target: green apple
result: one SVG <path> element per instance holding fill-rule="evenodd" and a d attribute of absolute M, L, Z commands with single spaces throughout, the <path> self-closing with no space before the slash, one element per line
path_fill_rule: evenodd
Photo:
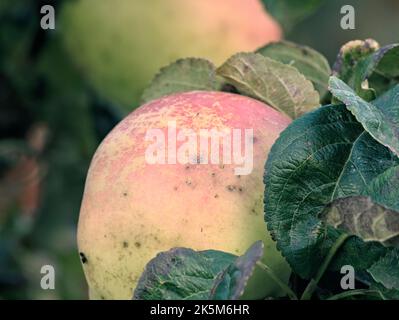
<path fill-rule="evenodd" d="M 59 28 L 66 48 L 72 59 L 92 85 L 100 94 L 124 107 L 125 111 L 130 111 L 139 104 L 139 98 L 143 90 L 160 68 L 180 58 L 189 57 L 202 57 L 219 64 L 238 51 L 249 51 L 254 50 L 268 42 L 280 39 L 281 29 L 264 10 L 259 0 L 150 0 L 76 0 L 66 3 L 62 10 Z"/>

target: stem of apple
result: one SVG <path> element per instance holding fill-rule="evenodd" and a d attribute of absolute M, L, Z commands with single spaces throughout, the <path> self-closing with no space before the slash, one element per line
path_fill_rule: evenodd
<path fill-rule="evenodd" d="M 289 286 L 282 281 L 281 280 L 274 272 L 270 267 L 266 265 L 259 261 L 258 260 L 257 265 L 261 268 L 267 273 L 269 277 L 275 281 L 286 294 L 291 300 L 298 300 L 298 298 L 296 295 Z"/>
<path fill-rule="evenodd" d="M 319 268 L 315 278 L 311 280 L 303 293 L 301 297 L 301 300 L 310 300 L 319 282 L 327 269 L 328 266 L 337 252 L 340 248 L 351 235 L 345 234 L 345 233 L 341 235 L 340 235 L 334 244 L 330 249 L 320 268 Z"/>

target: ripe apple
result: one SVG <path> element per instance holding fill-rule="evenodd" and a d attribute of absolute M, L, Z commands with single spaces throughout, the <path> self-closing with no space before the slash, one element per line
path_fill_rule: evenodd
<path fill-rule="evenodd" d="M 214 249 L 240 255 L 257 240 L 263 240 L 265 247 L 264 262 L 276 271 L 283 281 L 287 281 L 290 271 L 267 231 L 263 216 L 263 181 L 264 166 L 269 150 L 281 131 L 291 122 L 289 118 L 257 100 L 231 93 L 194 91 L 172 95 L 147 103 L 131 113 L 113 129 L 100 145 L 94 156 L 87 177 L 78 226 L 78 245 L 85 273 L 90 289 L 90 298 L 119 299 L 130 299 L 134 288 L 148 261 L 161 251 L 166 251 L 173 247 L 186 247 L 198 250 Z M 231 137 L 232 154 L 252 154 L 247 160 L 252 162 L 251 170 L 241 172 L 236 168 L 243 168 L 245 162 L 225 161 L 224 147 L 228 145 L 221 140 L 217 158 L 211 158 L 213 140 L 202 139 L 211 129 Z M 245 298 L 261 298 L 267 295 L 279 295 L 279 287 L 263 273 L 251 282 L 245 294 Z M 191 147 L 196 144 L 203 147 L 194 149 L 194 157 L 182 151 L 193 136 Z M 158 146 L 158 162 L 148 155 L 154 151 L 154 146 Z M 154 138 L 153 132 L 166 139 L 166 144 Z M 234 138 L 232 132 L 241 132 L 241 140 Z M 205 144 L 207 140 L 208 150 L 203 152 Z M 249 140 L 245 135 L 252 130 Z M 182 133 L 187 134 L 183 140 Z"/>
<path fill-rule="evenodd" d="M 60 30 L 67 50 L 75 63 L 100 94 L 123 106 L 125 110 L 129 111 L 138 106 L 140 94 L 160 68 L 180 58 L 189 57 L 204 57 L 219 65 L 237 51 L 252 51 L 268 42 L 278 40 L 281 35 L 280 27 L 265 11 L 259 0 L 153 0 L 149 1 L 133 0 L 76 0 L 65 4 L 61 14 Z"/>

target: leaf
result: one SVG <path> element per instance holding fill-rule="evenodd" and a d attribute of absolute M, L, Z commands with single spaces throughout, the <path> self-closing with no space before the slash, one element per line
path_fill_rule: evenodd
<path fill-rule="evenodd" d="M 379 49 L 379 43 L 372 39 L 367 39 L 365 40 L 356 40 L 350 41 L 341 47 L 340 51 L 335 62 L 333 66 L 333 75 L 334 75 L 342 80 L 347 83 L 352 84 L 355 68 L 358 63 L 364 59 L 370 56 Z"/>
<path fill-rule="evenodd" d="M 391 44 L 380 48 L 378 43 L 372 39 L 368 39 L 364 41 L 359 40 L 351 41 L 344 45 L 341 49 L 336 62 L 333 68 L 333 74 L 342 80 L 355 90 L 358 95 L 367 101 L 374 99 L 381 92 L 382 86 L 386 92 L 394 82 L 395 78 L 399 76 L 399 44 Z"/>
<path fill-rule="evenodd" d="M 285 64 L 293 66 L 309 80 L 312 82 L 315 88 L 322 97 L 327 91 L 328 87 L 328 81 L 331 71 L 329 64 L 325 57 L 320 53 L 309 47 L 286 41 L 277 42 L 271 43 L 257 50 L 257 52 L 265 56 Z"/>
<path fill-rule="evenodd" d="M 383 56 L 380 60 L 377 66 L 376 70 L 377 72 L 382 74 L 387 77 L 391 78 L 395 78 L 399 77 L 399 44 L 395 44 L 389 45 L 381 49 L 385 48 Z"/>
<path fill-rule="evenodd" d="M 289 31 L 298 23 L 317 10 L 319 6 L 323 3 L 323 0 L 304 0 L 300 1 L 294 0 L 261 0 L 265 6 L 268 13 L 270 14 L 281 24 L 285 31 Z"/>
<path fill-rule="evenodd" d="M 399 290 L 393 289 L 389 289 L 385 288 L 382 284 L 374 282 L 370 285 L 370 289 L 373 290 L 375 290 L 379 292 L 381 296 L 384 300 L 399 300 Z"/>
<path fill-rule="evenodd" d="M 363 99 L 364 97 L 367 101 L 370 96 L 369 91 L 374 88 L 369 86 L 368 80 L 374 72 L 378 70 L 379 73 L 387 77 L 394 77 L 399 75 L 399 69 L 398 65 L 399 59 L 399 44 L 392 44 L 381 48 L 359 62 L 354 69 L 354 73 L 353 78 L 351 81 L 353 83 L 352 87 Z"/>
<path fill-rule="evenodd" d="M 308 80 L 292 66 L 285 65 L 279 62 L 255 53 L 238 53 L 227 60 L 216 72 L 225 79 L 227 83 L 233 85 L 240 93 L 262 101 L 293 118 L 295 118 L 319 106 L 319 95 L 314 89 L 312 83 Z"/>
<path fill-rule="evenodd" d="M 399 164 L 399 159 L 370 136 L 343 105 L 328 105 L 315 110 L 294 121 L 282 133 L 271 149 L 266 165 L 265 184 L 265 219 L 269 229 L 279 248 L 295 272 L 303 278 L 311 278 L 339 234 L 325 227 L 319 216 L 324 207 L 335 199 L 355 195 L 367 195 L 369 184 L 373 181 L 378 181 L 387 170 Z M 342 250 L 349 250 L 355 241 L 349 241 Z M 366 257 L 362 257 L 365 267 L 371 262 Z M 355 243 L 360 248 L 365 246 Z"/>
<path fill-rule="evenodd" d="M 371 181 L 367 189 L 367 194 L 373 195 L 373 200 L 379 203 L 383 203 L 386 207 L 399 212 L 399 166 L 395 166 L 388 169 L 377 177 Z"/>
<path fill-rule="evenodd" d="M 238 300 L 242 295 L 249 279 L 253 272 L 257 262 L 260 260 L 263 255 L 264 246 L 262 241 L 257 241 L 248 249 L 244 255 L 239 257 L 223 271 L 217 276 L 210 294 L 210 299 L 215 300 Z"/>
<path fill-rule="evenodd" d="M 399 250 L 395 249 L 396 250 L 389 250 L 385 256 L 380 259 L 369 268 L 368 271 L 375 281 L 381 284 L 388 289 L 394 289 L 399 290 Z"/>
<path fill-rule="evenodd" d="M 219 86 L 216 76 L 216 67 L 209 61 L 204 59 L 194 58 L 188 58 L 184 59 L 180 59 L 173 63 L 161 69 L 159 73 L 154 78 L 149 86 L 144 92 L 141 99 L 143 103 L 174 93 L 198 90 L 207 91 L 218 90 Z"/>
<path fill-rule="evenodd" d="M 218 273 L 226 269 L 237 257 L 231 254 L 213 250 L 201 251 L 197 252 L 191 249 L 183 248 L 174 248 L 168 251 L 160 253 L 148 263 L 142 275 L 134 292 L 133 299 L 142 300 L 198 300 L 209 298 L 210 291 Z"/>
<path fill-rule="evenodd" d="M 387 208 L 372 201 L 369 197 L 359 196 L 352 196 L 350 197 L 336 199 L 326 207 L 322 215 L 325 222 L 332 227 L 342 230 L 348 234 L 357 236 L 366 242 L 373 241 L 379 242 L 388 246 L 395 246 L 399 247 L 399 212 L 394 211 Z"/>
<path fill-rule="evenodd" d="M 365 101 L 357 95 L 349 86 L 339 79 L 335 77 L 331 77 L 329 83 L 330 89 L 333 95 L 343 102 L 370 135 L 398 155 L 399 155 L 399 90 L 399 86 L 392 89 L 392 92 L 388 92 L 388 96 L 392 100 L 387 100 L 384 96 L 384 108 L 379 108 L 373 104 Z"/>

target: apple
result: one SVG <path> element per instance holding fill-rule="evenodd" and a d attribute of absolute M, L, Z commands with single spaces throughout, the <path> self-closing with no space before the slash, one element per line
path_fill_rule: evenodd
<path fill-rule="evenodd" d="M 94 299 L 131 299 L 133 291 L 148 261 L 155 257 L 157 253 L 168 250 L 173 247 L 186 247 L 198 250 L 214 249 L 240 255 L 257 240 L 263 240 L 265 247 L 263 262 L 275 270 L 283 281 L 287 281 L 290 273 L 289 267 L 278 251 L 268 232 L 264 221 L 263 202 L 264 187 L 263 182 L 264 166 L 269 150 L 281 131 L 291 122 L 289 118 L 257 100 L 231 93 L 196 91 L 167 96 L 150 102 L 133 111 L 113 129 L 100 145 L 93 158 L 87 177 L 78 226 L 78 246 L 84 270 L 90 289 L 90 297 Z M 279 287 L 262 272 L 249 285 L 244 298 L 259 298 L 280 293 Z M 221 133 L 215 141 L 210 133 Z"/>
<path fill-rule="evenodd" d="M 271 41 L 279 40 L 281 33 L 280 27 L 265 11 L 259 0 L 153 0 L 149 1 L 133 0 L 78 0 L 66 3 L 61 12 L 59 28 L 66 48 L 74 62 L 97 91 L 106 98 L 122 106 L 125 111 L 130 111 L 139 104 L 139 98 L 143 90 L 160 68 L 178 59 L 192 56 L 206 58 L 217 64 L 224 62 L 229 56 L 239 51 L 251 51 Z"/>

